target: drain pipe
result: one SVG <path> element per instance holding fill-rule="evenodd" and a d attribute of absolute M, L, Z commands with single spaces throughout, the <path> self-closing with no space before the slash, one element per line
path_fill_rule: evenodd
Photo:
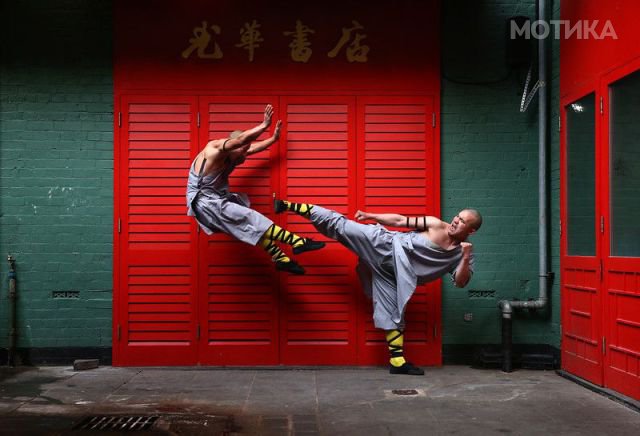
<path fill-rule="evenodd" d="M 538 184 L 539 226 L 539 295 L 537 300 L 526 301 L 514 300 L 503 300 L 499 302 L 499 307 L 502 313 L 502 332 L 503 372 L 512 372 L 512 353 L 511 348 L 512 316 L 515 309 L 541 309 L 546 307 L 548 303 L 548 286 L 550 277 L 547 245 L 548 231 L 547 206 L 548 189 L 547 182 L 548 113 L 547 59 L 546 38 L 540 38 L 538 42 L 538 57 L 539 91 L 538 102 L 539 158 Z M 537 0 L 537 19 L 547 22 L 546 0 Z"/>
<path fill-rule="evenodd" d="M 15 357 L 17 337 L 16 318 L 16 301 L 17 297 L 16 292 L 16 279 L 15 260 L 13 256 L 8 255 L 9 268 L 9 272 L 8 276 L 9 280 L 9 292 L 8 296 L 9 300 L 9 333 L 8 356 L 7 364 L 10 366 L 15 366 Z"/>

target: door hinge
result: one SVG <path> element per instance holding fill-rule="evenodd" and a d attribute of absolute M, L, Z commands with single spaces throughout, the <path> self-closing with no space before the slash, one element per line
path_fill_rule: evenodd
<path fill-rule="evenodd" d="M 558 132 L 561 132 L 561 126 L 562 128 L 561 121 L 561 117 L 559 114 L 558 119 Z"/>
<path fill-rule="evenodd" d="M 122 219 L 118 218 L 118 233 L 121 233 L 121 220 Z"/>
<path fill-rule="evenodd" d="M 562 220 L 559 220 L 559 236 L 562 237 Z"/>
<path fill-rule="evenodd" d="M 604 216 L 601 216 L 600 219 L 600 232 L 603 233 L 604 233 Z"/>
<path fill-rule="evenodd" d="M 122 121 L 122 113 L 120 112 L 118 112 L 118 127 L 121 127 Z"/>
<path fill-rule="evenodd" d="M 121 327 L 119 323 L 117 326 L 117 340 L 120 341 L 121 337 Z"/>
<path fill-rule="evenodd" d="M 602 354 L 605 355 L 606 355 L 606 337 L 603 336 L 602 339 Z"/>
<path fill-rule="evenodd" d="M 600 96 L 600 113 L 601 115 L 604 114 L 604 107 L 603 96 Z"/>
<path fill-rule="evenodd" d="M 201 335 L 200 330 L 200 324 L 197 324 L 196 331 L 196 336 L 199 341 Z"/>
<path fill-rule="evenodd" d="M 197 126 L 199 129 L 200 125 L 200 112 L 198 112 L 197 115 Z"/>
<path fill-rule="evenodd" d="M 602 281 L 603 279 L 603 263 L 602 259 L 599 259 L 599 280 Z"/>
<path fill-rule="evenodd" d="M 436 112 L 432 113 L 432 127 L 435 128 L 436 126 L 436 115 L 435 113 Z"/>

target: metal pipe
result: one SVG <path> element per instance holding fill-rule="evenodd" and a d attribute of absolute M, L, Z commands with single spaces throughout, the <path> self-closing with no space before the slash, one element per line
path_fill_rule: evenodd
<path fill-rule="evenodd" d="M 17 339 L 16 316 L 16 301 L 17 297 L 16 290 L 16 279 L 15 260 L 12 255 L 8 255 L 9 268 L 9 272 L 8 276 L 9 280 L 9 292 L 8 296 L 9 300 L 9 335 L 8 356 L 7 363 L 10 367 L 15 365 L 15 356 Z"/>
<path fill-rule="evenodd" d="M 510 346 L 511 342 L 510 327 L 513 309 L 541 309 L 546 307 L 548 303 L 548 287 L 551 274 L 549 271 L 548 240 L 548 228 L 547 205 L 548 194 L 547 177 L 548 120 L 547 53 L 547 38 L 539 38 L 538 43 L 538 57 L 539 91 L 538 100 L 539 104 L 538 111 L 538 158 L 538 187 L 539 195 L 538 202 L 539 212 L 538 216 L 539 226 L 539 292 L 538 299 L 530 301 L 512 300 L 500 300 L 499 307 L 502 313 L 502 321 L 509 324 L 508 353 L 504 351 L 506 347 L 504 341 L 505 328 L 503 325 L 503 368 L 511 369 L 511 353 Z M 547 22 L 546 0 L 537 0 L 537 20 Z M 508 358 L 509 362 L 505 363 Z"/>

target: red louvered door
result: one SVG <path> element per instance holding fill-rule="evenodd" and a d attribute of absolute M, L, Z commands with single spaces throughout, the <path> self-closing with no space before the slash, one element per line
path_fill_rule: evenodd
<path fill-rule="evenodd" d="M 352 364 L 356 363 L 357 283 L 354 271 L 355 257 L 338 243 L 319 234 L 306 218 L 290 213 L 279 218 L 282 226 L 295 233 L 326 242 L 327 246 L 323 250 L 302 254 L 296 258 L 307 270 L 304 276 L 284 276 L 281 297 L 281 321 L 280 328 L 281 362 L 285 364 Z M 356 180 L 355 137 L 355 99 L 348 97 L 281 97 L 281 111 L 285 126 L 280 144 L 281 196 L 292 201 L 316 204 L 333 209 L 350 217 L 355 213 Z"/>
<path fill-rule="evenodd" d="M 358 97 L 358 203 L 363 210 L 379 213 L 397 213 L 410 216 L 439 215 L 439 151 L 434 145 L 436 136 L 433 98 L 426 97 Z M 407 307 L 405 337 L 405 348 L 407 356 L 416 364 L 437 365 L 441 364 L 441 345 L 439 332 L 441 296 L 439 280 L 417 288 Z M 388 358 L 387 348 L 383 333 L 374 327 L 372 320 L 372 306 L 365 301 L 364 309 L 359 312 L 359 364 L 380 364 Z"/>
<path fill-rule="evenodd" d="M 356 257 L 338 243 L 320 236 L 306 219 L 293 214 L 273 215 L 272 192 L 280 197 L 325 206 L 351 217 L 357 209 L 413 215 L 439 214 L 437 134 L 432 124 L 433 100 L 428 97 L 301 97 L 143 97 L 122 97 L 122 126 L 120 136 L 117 216 L 122 217 L 121 233 L 116 237 L 119 288 L 114 298 L 116 309 L 114 364 L 128 365 L 385 364 L 388 358 L 383 333 L 372 326 L 371 303 L 363 294 L 355 273 Z M 198 231 L 194 220 L 186 215 L 185 196 L 188 167 L 197 153 L 209 140 L 226 137 L 232 130 L 249 128 L 261 123 L 266 103 L 276 106 L 275 118 L 285 121 L 280 141 L 269 150 L 253 156 L 235 170 L 230 179 L 231 190 L 248 193 L 253 208 L 293 232 L 328 242 L 323 250 L 295 256 L 308 272 L 303 277 L 276 272 L 268 255 L 260 247 L 252 247 L 223 234 L 208 235 Z M 416 364 L 439 364 L 441 360 L 440 341 L 440 283 L 419 287 L 409 304 L 407 314 L 406 352 Z"/>
<path fill-rule="evenodd" d="M 189 97 L 121 97 L 122 116 L 119 157 L 119 203 L 117 207 L 121 221 L 117 244 L 119 248 L 119 290 L 114 302 L 118 310 L 114 335 L 118 349 L 113 362 L 125 365 L 191 365 L 197 362 L 196 331 L 196 304 L 195 287 L 196 277 L 195 226 L 185 214 L 185 183 L 191 152 L 196 141 L 195 105 L 197 98 Z"/>
<path fill-rule="evenodd" d="M 201 231 L 199 238 L 199 303 L 200 363 L 220 365 L 278 364 L 278 303 L 279 275 L 275 270 L 269 256 L 259 247 L 252 247 L 220 232 L 210 237 Z M 228 137 L 233 130 L 245 130 L 260 124 L 264 118 L 264 108 L 269 103 L 275 104 L 273 97 L 200 97 L 201 126 L 200 131 L 202 147 L 209 140 Z M 274 147 L 249 157 L 245 163 L 235 169 L 230 178 L 230 190 L 248 194 L 253 209 L 273 219 L 272 204 L 272 194 L 276 188 L 275 184 Z M 274 126 L 257 139 L 267 139 Z M 276 111 L 274 120 L 279 119 Z"/>

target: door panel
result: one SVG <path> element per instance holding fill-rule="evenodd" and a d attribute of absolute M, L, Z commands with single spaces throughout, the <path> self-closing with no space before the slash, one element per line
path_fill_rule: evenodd
<path fill-rule="evenodd" d="M 640 103 L 640 62 L 636 62 L 605 77 L 605 120 L 606 130 L 603 136 L 606 171 L 606 196 L 603 200 L 608 224 L 606 228 L 604 254 L 607 315 L 605 319 L 605 328 L 607 335 L 605 378 L 605 386 L 640 400 L 640 203 L 637 196 L 640 191 L 640 154 L 638 143 L 640 132 L 640 116 L 638 110 Z"/>
<path fill-rule="evenodd" d="M 596 223 L 597 206 L 596 195 L 596 127 L 596 94 L 592 92 L 578 98 L 570 98 L 565 101 L 563 115 L 563 124 L 566 128 L 562 139 L 563 194 L 562 198 L 564 231 L 562 241 L 563 258 L 562 271 L 562 313 L 563 333 L 562 364 L 564 369 L 594 383 L 602 383 L 601 322 L 602 305 L 601 290 L 601 262 L 598 256 L 599 251 L 599 232 Z"/>
<path fill-rule="evenodd" d="M 192 145 L 196 142 L 194 111 L 196 98 L 184 97 L 123 97 L 121 102 L 123 123 L 120 133 L 120 189 L 119 210 L 122 225 L 119 240 L 121 265 L 118 304 L 119 315 L 118 363 L 138 365 L 190 365 L 196 363 L 195 258 L 195 230 L 185 212 L 185 181 Z"/>
<path fill-rule="evenodd" d="M 278 290 L 279 278 L 273 267 L 270 257 L 259 247 L 252 247 L 225 234 L 217 233 L 210 237 L 201 231 L 198 242 L 199 248 L 199 282 L 200 362 L 204 364 L 229 365 L 278 364 Z M 200 97 L 201 143 L 203 147 L 209 140 L 225 138 L 234 130 L 246 130 L 260 124 L 264 118 L 264 108 L 269 103 L 273 103 L 273 97 Z M 253 209 L 273 219 L 271 195 L 275 188 L 271 155 L 274 151 L 270 149 L 251 156 L 242 165 L 237 167 L 229 178 L 230 191 L 247 193 Z M 264 140 L 269 136 L 269 132 L 265 132 L 257 140 Z"/>
<path fill-rule="evenodd" d="M 357 318 L 356 295 L 358 288 L 354 272 L 356 258 L 338 243 L 319 234 L 306 218 L 288 212 L 280 218 L 284 228 L 299 235 L 326 242 L 326 247 L 319 251 L 304 254 L 295 258 L 308 270 L 304 276 L 284 275 L 281 296 L 281 362 L 285 364 L 354 364 L 356 359 L 356 326 Z M 291 201 L 317 204 L 350 216 L 355 212 L 355 136 L 355 99 L 350 97 L 287 97 L 280 100 L 285 123 L 281 141 L 281 195 Z"/>
<path fill-rule="evenodd" d="M 435 185 L 438 164 L 434 150 L 433 101 L 430 97 L 358 97 L 358 196 L 361 207 L 366 211 L 397 213 L 410 216 L 439 215 L 437 194 L 438 190 Z M 414 364 L 441 365 L 441 346 L 439 337 L 440 293 L 440 280 L 417 288 L 407 307 L 405 344 L 407 353 Z M 359 364 L 380 364 L 388 362 L 388 351 L 383 332 L 374 327 L 372 319 L 372 305 L 366 298 L 361 297 L 359 332 Z"/>

